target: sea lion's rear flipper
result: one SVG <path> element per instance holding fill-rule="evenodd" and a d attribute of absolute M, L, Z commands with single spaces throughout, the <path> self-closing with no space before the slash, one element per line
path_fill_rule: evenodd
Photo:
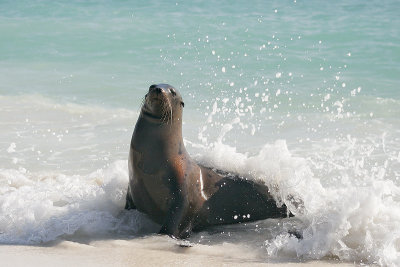
<path fill-rule="evenodd" d="M 270 218 L 283 218 L 288 216 L 287 209 L 285 205 L 278 207 L 276 202 L 268 191 L 268 187 L 263 184 L 251 180 L 247 180 L 237 176 L 230 176 L 222 179 L 217 182 L 216 185 L 218 189 L 204 204 L 199 214 L 200 220 L 199 224 L 197 228 L 208 225 L 227 224 L 259 220 Z"/>
<path fill-rule="evenodd" d="M 130 192 L 130 187 L 128 186 L 127 194 L 126 196 L 126 200 L 125 209 L 129 210 L 134 209 L 136 209 L 136 207 L 133 201 L 133 199 Z"/>

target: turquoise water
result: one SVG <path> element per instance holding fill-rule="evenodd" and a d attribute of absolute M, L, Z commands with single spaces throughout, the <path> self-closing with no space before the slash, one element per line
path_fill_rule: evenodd
<path fill-rule="evenodd" d="M 38 194 L 28 203 L 22 203 L 24 212 L 10 211 L 7 203 L 13 199 L 21 199 L 24 190 L 59 192 L 56 185 L 60 183 L 65 187 L 62 192 L 63 209 L 75 215 L 99 210 L 112 219 L 108 223 L 119 221 L 116 214 L 123 205 L 123 196 L 127 181 L 125 167 L 130 137 L 142 99 L 149 85 L 156 83 L 168 83 L 179 89 L 185 101 L 184 132 L 187 149 L 197 159 L 211 165 L 255 178 L 266 180 L 267 184 L 280 186 L 276 198 L 283 199 L 289 194 L 298 196 L 308 203 L 304 211 L 296 210 L 299 220 L 287 223 L 303 232 L 306 238 L 298 243 L 283 234 L 284 226 L 273 237 L 265 233 L 265 239 L 254 243 L 252 236 L 236 234 L 262 251 L 269 258 L 329 258 L 394 266 L 400 259 L 400 233 L 398 211 L 400 192 L 400 8 L 398 1 L 297 1 L 290 1 L 62 1 L 0 1 L 0 103 L 1 107 L 0 160 L 0 201 L 3 215 L 0 219 L 0 241 L 7 243 L 27 243 L 44 242 L 71 233 L 62 227 L 63 211 L 54 211 L 52 205 L 40 208 L 49 210 L 42 216 L 26 216 L 35 201 L 49 201 L 58 204 L 60 200 Z M 82 188 L 101 198 L 105 193 L 113 204 L 87 205 L 88 198 L 66 190 L 79 176 L 82 181 Z M 47 239 L 40 234 L 52 217 L 58 226 L 45 231 Z M 77 232 L 87 222 L 76 217 Z M 100 221 L 105 218 L 95 214 L 90 219 Z M 56 177 L 50 185 L 39 182 Z M 108 231 L 105 223 L 98 232 Z M 28 242 L 26 236 L 35 237 Z M 10 214 L 19 219 L 10 219 Z"/>
<path fill-rule="evenodd" d="M 2 78 L 1 94 L 8 94 L 36 92 L 52 96 L 75 97 L 82 102 L 104 103 L 119 106 L 131 107 L 136 98 L 134 93 L 140 93 L 152 82 L 167 81 L 182 89 L 185 96 L 190 94 L 184 88 L 190 87 L 197 94 L 221 96 L 221 91 L 251 86 L 256 79 L 260 82 L 253 91 L 263 90 L 262 80 L 274 79 L 276 71 L 284 74 L 279 82 L 292 82 L 285 87 L 296 93 L 307 93 L 321 86 L 323 91 L 333 84 L 332 78 L 340 72 L 341 80 L 348 83 L 343 95 L 355 87 L 362 86 L 364 94 L 399 99 L 398 83 L 400 52 L 398 47 L 400 32 L 399 7 L 397 1 L 353 1 L 349 3 L 342 1 L 322 3 L 318 1 L 277 1 L 269 3 L 261 1 L 231 3 L 227 2 L 163 2 L 151 1 L 120 2 L 100 1 L 91 2 L 71 1 L 67 3 L 57 1 L 2 1 L 0 5 L 1 14 L 1 73 L 9 78 Z M 234 88 L 228 86 L 229 82 L 235 82 Z M 220 72 L 222 67 L 228 70 L 224 73 Z M 288 77 L 290 71 L 294 76 Z"/>

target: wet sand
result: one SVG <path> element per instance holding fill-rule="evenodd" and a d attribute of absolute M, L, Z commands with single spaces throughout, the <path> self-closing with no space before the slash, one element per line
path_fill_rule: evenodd
<path fill-rule="evenodd" d="M 131 240 L 112 240 L 90 241 L 86 244 L 82 242 L 62 241 L 55 243 L 42 246 L 0 245 L 0 256 L 3 266 L 39 266 L 43 267 L 52 266 L 60 267 L 67 266 L 272 266 L 345 266 L 354 266 L 354 264 L 340 262 L 332 260 L 312 261 L 271 260 L 262 255 L 258 252 L 250 249 L 244 249 L 243 246 L 225 243 L 215 246 L 211 246 L 195 244 L 193 247 L 182 247 L 176 244 L 176 241 L 166 237 L 155 237 L 138 238 Z"/>

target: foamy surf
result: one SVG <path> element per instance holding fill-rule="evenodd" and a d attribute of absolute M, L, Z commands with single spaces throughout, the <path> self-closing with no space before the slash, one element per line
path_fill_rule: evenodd
<path fill-rule="evenodd" d="M 396 131 L 393 125 L 376 120 L 370 122 L 365 134 L 354 132 L 339 138 L 331 135 L 305 142 L 307 134 L 297 143 L 289 143 L 281 138 L 269 143 L 256 136 L 249 140 L 242 140 L 236 146 L 226 140 L 242 127 L 239 117 L 228 123 L 219 123 L 220 127 L 201 128 L 198 143 L 193 136 L 185 139 L 185 145 L 194 158 L 203 164 L 239 175 L 248 179 L 255 179 L 266 183 L 278 204 L 286 204 L 296 217 L 282 220 L 269 220 L 241 225 L 217 227 L 193 235 L 189 243 L 215 246 L 224 242 L 250 248 L 265 260 L 318 259 L 335 259 L 385 265 L 397 265 L 399 260 L 400 220 L 399 156 Z M 15 129 L 3 133 L 2 138 L 1 158 L 4 165 L 10 167 L 0 169 L 0 244 L 42 244 L 57 240 L 96 240 L 100 238 L 134 238 L 146 234 L 157 233 L 159 227 L 138 211 L 123 211 L 128 180 L 126 156 L 128 152 L 129 141 L 137 113 L 123 109 L 108 109 L 100 107 L 58 102 L 39 96 L 0 96 L 1 105 L 12 115 L 2 119 L 2 125 L 8 129 Z M 218 113 L 212 113 L 204 126 L 212 126 Z M 352 121 L 341 121 L 333 121 L 347 125 Z M 203 139 L 208 134 L 215 135 L 215 138 Z M 293 232 L 299 233 L 303 239 L 297 239 Z"/>
<path fill-rule="evenodd" d="M 9 169 L 0 169 L 0 206 L 1 210 L 0 217 L 0 243 L 7 244 L 39 244 L 55 240 L 61 237 L 68 238 L 79 238 L 79 236 L 88 236 L 94 238 L 122 233 L 128 236 L 139 232 L 150 225 L 144 216 L 135 211 L 131 212 L 123 211 L 128 178 L 127 171 L 127 162 L 122 160 L 115 162 L 105 169 L 100 169 L 87 175 L 67 175 L 60 173 L 31 173 L 24 169 L 15 170 Z"/>
<path fill-rule="evenodd" d="M 398 223 L 400 219 L 400 188 L 392 181 L 373 176 L 362 177 L 363 185 L 359 184 L 359 177 L 348 177 L 328 183 L 321 182 L 330 177 L 319 177 L 314 174 L 312 160 L 292 155 L 284 140 L 279 140 L 271 144 L 264 144 L 256 154 L 243 153 L 237 152 L 235 147 L 218 142 L 205 147 L 197 143 L 198 154 L 194 156 L 199 161 L 210 166 L 232 172 L 247 178 L 261 180 L 269 186 L 274 197 L 280 203 L 285 203 L 296 217 L 282 220 L 269 220 L 240 225 L 218 227 L 193 235 L 189 242 L 204 244 L 212 246 L 221 242 L 234 242 L 239 239 L 243 246 L 250 246 L 270 259 L 298 258 L 307 259 L 324 259 L 328 258 L 386 265 L 396 265 L 399 257 L 400 228 Z M 153 224 L 143 215 L 135 211 L 123 211 L 128 178 L 126 160 L 120 160 L 86 175 L 68 175 L 59 173 L 32 172 L 22 169 L 0 169 L 0 208 L 0 242 L 4 244 L 38 244 L 60 239 L 78 239 L 83 236 L 96 239 L 102 236 L 130 237 L 157 232 L 159 226 Z M 380 173 L 378 170 L 368 170 L 366 165 L 359 167 L 358 174 Z M 294 230 L 302 234 L 301 240 L 289 232 Z M 186 140 L 188 148 L 196 145 Z"/>
<path fill-rule="evenodd" d="M 275 231 L 276 235 L 256 245 L 265 247 L 265 253 L 271 258 L 292 258 L 315 259 L 334 258 L 342 260 L 393 266 L 399 264 L 400 237 L 398 233 L 400 229 L 400 187 L 395 182 L 398 178 L 397 168 L 400 159 L 385 149 L 385 136 L 360 141 L 349 136 L 344 140 L 331 143 L 328 138 L 307 149 L 308 158 L 293 156 L 284 140 L 279 140 L 272 144 L 264 144 L 259 151 L 253 155 L 237 152 L 236 148 L 220 142 L 227 131 L 223 131 L 216 142 L 205 146 L 185 142 L 203 151 L 197 155 L 197 159 L 210 166 L 224 169 L 245 177 L 262 180 L 269 186 L 276 200 L 287 205 L 292 213 L 297 216 L 293 219 L 287 219 L 284 227 L 280 227 L 280 231 Z M 294 229 L 302 234 L 300 239 L 290 233 Z"/>

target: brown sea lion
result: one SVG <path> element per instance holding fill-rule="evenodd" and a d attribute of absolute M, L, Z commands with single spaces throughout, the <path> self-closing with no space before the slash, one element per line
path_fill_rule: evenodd
<path fill-rule="evenodd" d="M 220 172 L 197 164 L 188 154 L 183 143 L 182 132 L 182 114 L 184 103 L 180 94 L 175 88 L 167 84 L 159 84 L 151 85 L 147 94 L 132 136 L 129 158 L 129 183 L 126 200 L 126 209 L 137 209 L 146 214 L 153 220 L 162 225 L 160 232 L 178 238 L 185 238 L 189 236 L 192 230 L 199 230 L 212 225 L 240 223 L 270 218 L 288 217 L 287 206 L 278 207 L 267 187 L 261 183 Z"/>

